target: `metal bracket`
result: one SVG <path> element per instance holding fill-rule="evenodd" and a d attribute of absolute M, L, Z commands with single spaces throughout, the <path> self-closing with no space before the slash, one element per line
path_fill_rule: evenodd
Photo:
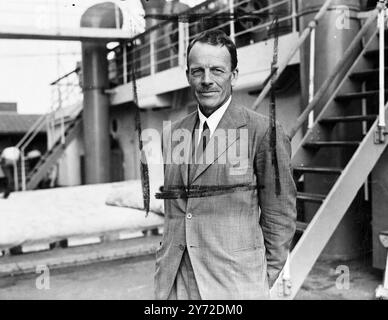
<path fill-rule="evenodd" d="M 384 300 L 388 300 L 388 289 L 385 288 L 381 285 L 379 285 L 376 290 L 376 299 Z"/>
<path fill-rule="evenodd" d="M 118 90 L 114 88 L 115 89 L 104 89 L 104 94 L 111 95 L 113 95 L 117 93 L 118 91 Z"/>
<path fill-rule="evenodd" d="M 281 277 L 281 281 L 279 284 L 279 296 L 286 297 L 287 297 L 291 296 L 292 292 L 292 285 L 290 273 L 290 261 L 289 252 L 283 270 L 280 276 Z"/>
<path fill-rule="evenodd" d="M 385 136 L 388 135 L 388 131 L 385 131 L 385 127 L 378 126 L 377 130 L 375 132 L 374 139 L 374 143 L 377 144 L 381 144 L 385 142 Z"/>
<path fill-rule="evenodd" d="M 387 251 L 386 264 L 385 271 L 384 275 L 383 284 L 378 286 L 376 289 L 376 299 L 388 300 L 388 253 Z M 379 235 L 379 239 L 384 248 L 388 249 L 388 230 L 386 231 L 381 231 Z"/>
<path fill-rule="evenodd" d="M 292 283 L 290 279 L 283 279 L 282 283 L 283 285 L 283 295 L 286 296 L 290 296 L 292 291 Z"/>
<path fill-rule="evenodd" d="M 279 298 L 286 298 L 292 295 L 292 284 L 290 279 L 284 279 L 283 277 L 279 283 L 277 283 L 277 293 Z"/>

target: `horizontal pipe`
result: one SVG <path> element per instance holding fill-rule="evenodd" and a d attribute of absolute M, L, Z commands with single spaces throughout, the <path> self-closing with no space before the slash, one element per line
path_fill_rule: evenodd
<path fill-rule="evenodd" d="M 258 31 L 258 30 L 266 28 L 272 25 L 273 22 L 271 21 L 257 26 L 255 26 L 253 27 L 236 33 L 236 37 L 237 37 L 246 33 L 251 32 Z M 278 19 L 278 23 L 285 22 L 283 21 L 293 20 L 291 19 L 295 17 L 291 14 L 289 15 Z"/>

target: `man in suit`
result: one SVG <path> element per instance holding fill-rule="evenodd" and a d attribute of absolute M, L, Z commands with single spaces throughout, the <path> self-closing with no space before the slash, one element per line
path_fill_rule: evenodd
<path fill-rule="evenodd" d="M 186 117 L 172 124 L 170 129 L 163 132 L 164 171 L 165 220 L 163 239 L 156 253 L 155 294 L 157 299 L 265 299 L 269 297 L 269 289 L 283 268 L 295 230 L 296 210 L 296 192 L 290 165 L 291 143 L 280 126 L 276 125 L 276 141 L 277 171 L 273 162 L 273 153 L 271 149 L 271 131 L 269 119 L 237 103 L 232 95 L 232 88 L 235 84 L 238 76 L 236 47 L 229 37 L 220 30 L 204 32 L 191 42 L 187 51 L 187 78 L 198 104 L 197 110 Z M 281 185 L 275 185 L 277 174 Z"/>

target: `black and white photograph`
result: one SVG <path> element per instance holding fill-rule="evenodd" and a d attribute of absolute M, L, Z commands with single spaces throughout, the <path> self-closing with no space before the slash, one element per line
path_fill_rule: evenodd
<path fill-rule="evenodd" d="M 388 114 L 386 72 L 388 13 L 388 0 L 0 0 L 0 300 L 145 300 L 131 306 L 147 319 L 210 316 L 222 318 L 247 319 L 247 300 L 388 300 Z"/>

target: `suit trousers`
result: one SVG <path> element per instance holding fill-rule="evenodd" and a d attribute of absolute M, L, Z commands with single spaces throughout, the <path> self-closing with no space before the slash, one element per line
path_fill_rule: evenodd
<path fill-rule="evenodd" d="M 187 249 L 185 249 L 180 263 L 174 283 L 168 298 L 168 300 L 201 300 L 201 299 L 194 273 L 190 259 Z"/>

